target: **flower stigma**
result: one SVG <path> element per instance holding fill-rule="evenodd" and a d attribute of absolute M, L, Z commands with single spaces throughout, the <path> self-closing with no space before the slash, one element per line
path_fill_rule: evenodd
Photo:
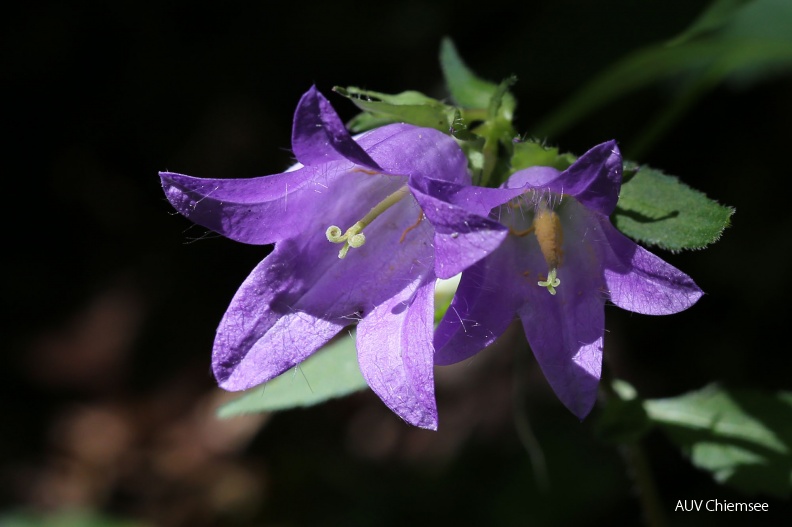
<path fill-rule="evenodd" d="M 538 286 L 546 287 L 548 291 L 551 295 L 555 295 L 557 291 L 554 289 L 560 285 L 560 279 L 556 278 L 557 270 L 556 268 L 552 268 L 548 274 L 547 280 L 537 282 Z"/>
<path fill-rule="evenodd" d="M 326 229 L 326 236 L 329 241 L 333 243 L 345 243 L 339 252 L 338 258 L 342 259 L 345 258 L 350 248 L 358 248 L 364 245 L 366 240 L 365 236 L 361 231 L 383 213 L 397 203 L 410 192 L 406 184 L 393 193 L 389 195 L 372 208 L 363 218 L 347 229 L 343 234 L 340 227 L 332 225 Z"/>

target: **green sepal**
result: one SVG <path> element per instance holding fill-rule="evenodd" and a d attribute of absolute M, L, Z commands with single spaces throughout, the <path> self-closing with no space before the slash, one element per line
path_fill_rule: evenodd
<path fill-rule="evenodd" d="M 346 335 L 326 346 L 300 364 L 270 381 L 246 391 L 238 398 L 220 407 L 216 415 L 221 418 L 227 418 L 239 415 L 311 406 L 333 398 L 341 397 L 366 388 L 367 384 L 359 369 L 354 336 Z"/>
<path fill-rule="evenodd" d="M 530 140 L 515 143 L 513 147 L 513 155 L 511 161 L 511 167 L 512 173 L 533 166 L 543 166 L 552 167 L 562 171 L 568 168 L 576 160 L 576 156 L 570 153 L 560 154 L 558 147 L 549 147 L 535 141 Z"/>
<path fill-rule="evenodd" d="M 622 185 L 619 201 L 612 218 L 614 225 L 625 234 L 641 242 L 674 251 L 685 249 L 700 249 L 718 240 L 725 228 L 729 226 L 734 209 L 720 204 L 706 197 L 706 195 L 683 184 L 675 177 L 669 176 L 656 169 L 641 167 L 634 176 Z"/>
<path fill-rule="evenodd" d="M 347 127 L 352 133 L 357 134 L 396 122 L 391 118 L 380 116 L 376 116 L 367 112 L 361 112 L 354 117 L 347 123 Z"/>
<path fill-rule="evenodd" d="M 771 393 L 748 390 L 731 390 L 713 384 L 700 390 L 671 398 L 644 401 L 644 407 L 651 421 L 660 427 L 669 437 L 690 459 L 695 466 L 712 474 L 716 481 L 749 493 L 767 493 L 787 498 L 792 492 L 792 392 Z"/>
<path fill-rule="evenodd" d="M 455 108 L 444 104 L 417 91 L 407 91 L 394 95 L 390 95 L 378 92 L 351 87 L 337 87 L 332 90 L 351 100 L 358 108 L 369 113 L 372 117 L 359 119 L 357 124 L 371 122 L 372 118 L 380 125 L 396 122 L 402 122 L 418 126 L 437 129 L 445 133 L 449 133 L 457 113 Z"/>

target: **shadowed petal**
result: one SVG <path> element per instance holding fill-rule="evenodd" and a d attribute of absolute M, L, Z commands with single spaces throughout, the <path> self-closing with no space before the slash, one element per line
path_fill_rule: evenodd
<path fill-rule="evenodd" d="M 527 340 L 546 378 L 556 394 L 566 407 L 581 419 L 587 416 L 595 404 L 601 371 L 604 324 L 604 301 L 597 288 L 591 288 L 594 284 L 582 279 L 568 279 L 560 285 L 555 296 L 538 287 L 520 311 Z"/>
<path fill-rule="evenodd" d="M 525 294 L 520 284 L 511 283 L 507 289 L 503 287 L 504 277 L 517 277 L 520 273 L 512 268 L 517 259 L 511 254 L 518 244 L 508 239 L 488 260 L 478 262 L 463 272 L 458 288 L 450 306 L 435 331 L 434 344 L 436 349 L 434 361 L 438 365 L 450 365 L 469 358 L 494 342 L 515 318 L 517 308 L 524 303 Z"/>
<path fill-rule="evenodd" d="M 305 165 L 313 165 L 344 158 L 356 164 L 376 170 L 381 169 L 363 149 L 354 141 L 328 100 L 314 87 L 313 85 L 302 97 L 297 107 L 294 117 L 292 137 L 292 149 L 299 162 Z"/>
<path fill-rule="evenodd" d="M 411 191 L 430 223 L 434 226 L 435 272 L 439 278 L 451 278 L 490 253 L 498 247 L 508 234 L 508 229 L 496 221 L 467 211 L 440 198 L 427 195 L 411 187 Z"/>
<path fill-rule="evenodd" d="M 218 328 L 213 351 L 213 369 L 220 386 L 233 391 L 246 389 L 271 379 L 305 359 L 341 330 L 349 321 L 333 317 L 320 317 L 300 309 L 302 304 L 310 304 L 317 292 L 304 289 L 305 285 L 298 276 L 293 274 L 289 255 L 278 246 L 275 251 L 258 265 L 244 282 L 234 297 Z"/>
<path fill-rule="evenodd" d="M 523 193 L 526 189 L 520 188 L 488 188 L 450 182 L 436 179 L 422 178 L 413 178 L 410 182 L 411 187 L 429 195 L 435 196 L 475 214 L 482 216 L 489 216 L 491 211 Z"/>
<path fill-rule="evenodd" d="M 624 309 L 642 314 L 657 315 L 672 314 L 685 310 L 696 302 L 703 293 L 689 276 L 638 245 L 616 230 L 607 219 L 601 219 L 601 224 L 609 245 L 603 253 L 605 279 L 610 293 L 610 300 L 616 305 Z"/>
<path fill-rule="evenodd" d="M 546 264 L 534 236 L 523 237 L 522 265 L 530 282 L 524 304 L 519 311 L 528 342 L 547 380 L 563 404 L 581 419 L 589 413 L 595 403 L 601 368 L 604 327 L 604 281 L 596 249 L 597 241 L 602 239 L 602 234 L 589 221 L 589 212 L 577 202 L 569 201 L 564 209 L 564 252 L 563 263 L 558 269 L 558 276 L 561 282 L 554 296 L 535 282 L 548 272 Z"/>
<path fill-rule="evenodd" d="M 437 430 L 437 415 L 433 379 L 433 351 L 432 344 L 434 276 L 418 278 L 390 300 L 378 305 L 359 323 L 357 331 L 357 345 L 360 368 L 368 384 L 390 409 L 407 422 L 413 425 L 433 430 Z"/>

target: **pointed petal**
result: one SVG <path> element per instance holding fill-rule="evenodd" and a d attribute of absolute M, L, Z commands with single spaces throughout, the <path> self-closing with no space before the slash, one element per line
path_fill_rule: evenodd
<path fill-rule="evenodd" d="M 279 247 L 255 268 L 236 293 L 218 328 L 213 351 L 213 370 L 220 386 L 225 389 L 233 391 L 246 389 L 271 379 L 305 359 L 341 330 L 349 322 L 342 319 L 317 316 L 301 308 L 303 303 L 310 305 L 316 293 L 305 289 L 300 277 L 293 273 L 289 260 L 293 257 Z"/>
<path fill-rule="evenodd" d="M 439 278 L 451 278 L 496 249 L 502 242 L 508 233 L 508 229 L 496 221 L 467 211 L 440 198 L 426 194 L 411 186 L 412 193 L 429 221 L 435 229 L 434 239 L 435 253 L 435 272 Z"/>
<path fill-rule="evenodd" d="M 519 260 L 512 254 L 516 244 L 508 238 L 497 251 L 464 271 L 452 303 L 435 331 L 434 344 L 436 350 L 434 359 L 435 365 L 450 365 L 469 358 L 493 343 L 516 317 L 516 310 L 524 303 L 525 293 L 520 284 L 511 283 L 504 287 L 504 277 L 517 277 L 520 273 L 513 268 L 513 264 Z"/>
<path fill-rule="evenodd" d="M 696 303 L 703 293 L 690 277 L 650 252 L 641 247 L 615 229 L 606 218 L 601 218 L 601 222 L 608 244 L 603 250 L 604 272 L 611 302 L 624 309 L 638 313 L 654 315 L 673 314 L 684 310 Z"/>
<path fill-rule="evenodd" d="M 237 241 L 253 244 L 266 244 L 303 234 L 318 218 L 317 211 L 327 208 L 328 197 L 336 189 L 341 193 L 346 185 L 367 178 L 364 174 L 354 172 L 354 166 L 344 160 L 319 166 L 306 167 L 290 172 L 248 179 L 207 179 L 166 172 L 160 173 L 164 192 L 175 209 L 193 222 Z"/>
<path fill-rule="evenodd" d="M 570 194 L 589 209 L 597 211 L 607 216 L 613 212 L 618 199 L 622 176 L 622 158 L 615 141 L 609 141 L 594 147 L 584 154 L 555 181 L 555 185 L 559 185 L 556 191 Z"/>
<path fill-rule="evenodd" d="M 601 371 L 604 324 L 604 312 L 603 303 L 590 295 L 585 299 L 576 299 L 575 305 L 563 310 L 549 300 L 543 299 L 539 305 L 530 306 L 522 313 L 523 326 L 530 346 L 548 382 L 563 404 L 581 420 L 590 413 L 596 400 Z"/>
<path fill-rule="evenodd" d="M 615 141 L 609 141 L 594 147 L 584 154 L 566 170 L 559 173 L 550 167 L 533 167 L 517 172 L 510 177 L 508 184 L 510 188 L 526 185 L 530 188 L 574 196 L 582 204 L 607 216 L 614 210 L 618 199 L 622 175 L 622 158 Z"/>
<path fill-rule="evenodd" d="M 434 277 L 430 275 L 418 278 L 388 301 L 376 306 L 358 325 L 357 336 L 357 346 L 361 370 L 369 385 L 388 407 L 403 419 L 413 425 L 433 430 L 437 430 L 437 413 L 434 390 L 431 336 L 433 323 L 433 303 Z"/>
<path fill-rule="evenodd" d="M 344 158 L 352 162 L 379 171 L 379 167 L 364 150 L 354 141 L 328 100 L 313 86 L 302 96 L 294 115 L 292 138 L 292 147 L 295 155 L 300 163 L 304 165 L 313 165 Z"/>

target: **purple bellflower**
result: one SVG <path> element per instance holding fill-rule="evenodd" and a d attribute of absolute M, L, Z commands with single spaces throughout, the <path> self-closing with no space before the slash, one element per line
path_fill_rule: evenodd
<path fill-rule="evenodd" d="M 284 173 L 247 179 L 204 179 L 166 172 L 160 174 L 165 194 L 176 210 L 194 222 L 234 240 L 251 244 L 275 244 L 275 248 L 252 272 L 237 291 L 217 330 L 212 359 L 214 373 L 221 387 L 235 392 L 266 382 L 301 362 L 352 322 L 357 321 L 357 348 L 360 368 L 370 387 L 392 410 L 410 424 L 429 429 L 438 427 L 434 391 L 432 342 L 435 280 L 454 276 L 499 246 L 508 234 L 507 228 L 487 216 L 494 204 L 478 198 L 470 182 L 466 157 L 453 139 L 435 130 L 404 124 L 386 125 L 353 139 L 329 103 L 314 87 L 301 98 L 294 117 L 292 147 L 299 164 Z"/>
<path fill-rule="evenodd" d="M 699 299 L 703 293 L 688 276 L 639 246 L 616 230 L 608 219 L 617 204 L 621 181 L 622 159 L 615 141 L 611 141 L 594 147 L 563 172 L 549 167 L 533 167 L 514 173 L 500 190 L 502 205 L 493 209 L 492 215 L 508 227 L 510 234 L 498 249 L 463 272 L 458 291 L 435 334 L 435 364 L 452 364 L 470 357 L 493 342 L 516 316 L 521 319 L 528 342 L 549 383 L 562 402 L 582 420 L 594 406 L 601 369 L 604 328 L 604 306 L 606 299 L 625 310 L 652 315 L 670 314 L 685 310 Z"/>

